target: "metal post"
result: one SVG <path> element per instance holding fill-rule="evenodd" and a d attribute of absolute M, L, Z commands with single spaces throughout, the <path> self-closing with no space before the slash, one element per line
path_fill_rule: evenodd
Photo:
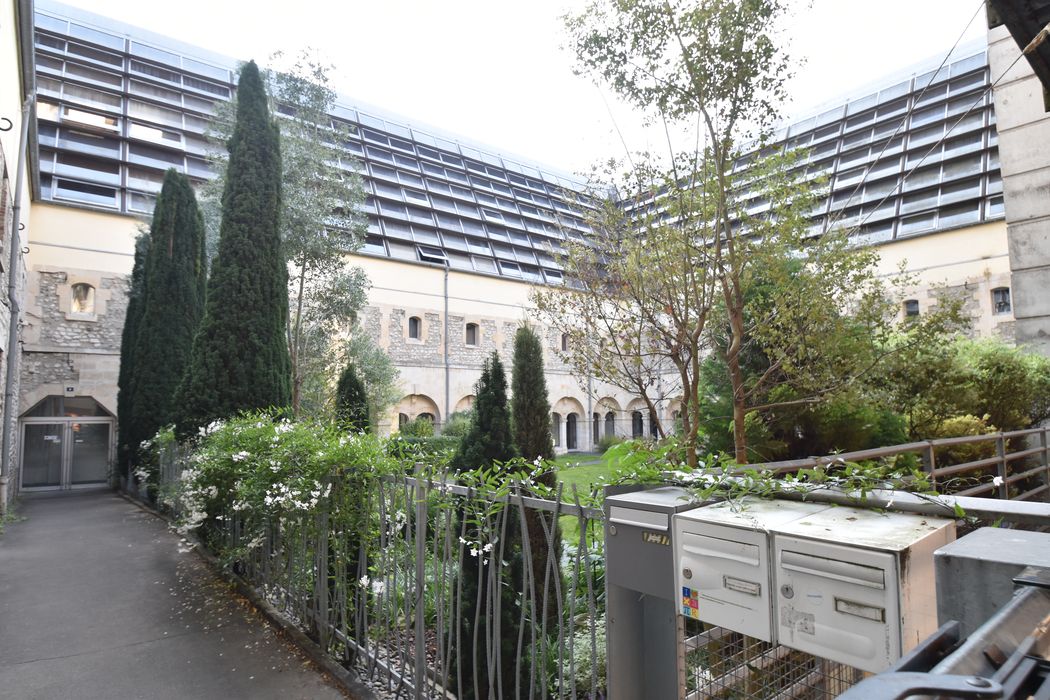
<path fill-rule="evenodd" d="M 418 700 L 423 700 L 426 681 L 425 650 L 424 589 L 426 542 L 426 521 L 427 515 L 426 496 L 422 481 L 423 463 L 416 463 L 415 468 L 416 484 L 414 492 L 416 502 L 415 517 L 415 610 L 415 672 L 413 681 L 414 697 Z"/>
<path fill-rule="evenodd" d="M 1050 486 L 1050 445 L 1048 445 L 1048 436 L 1047 434 L 1048 428 L 1043 427 L 1039 436 L 1042 449 L 1044 473 L 1044 483 Z M 1044 500 L 1050 500 L 1050 491 L 1048 491 L 1046 496 L 1044 496 Z"/>
<path fill-rule="evenodd" d="M 315 625 L 318 635 L 318 641 L 322 649 L 327 650 L 331 631 L 329 620 L 329 559 L 328 554 L 329 546 L 329 519 L 328 506 L 326 505 L 320 511 L 317 518 L 317 534 L 315 559 L 316 565 L 316 596 L 317 604 L 315 612 Z"/>
<path fill-rule="evenodd" d="M 444 322 L 443 353 L 444 375 L 444 412 L 443 421 L 441 424 L 441 432 L 443 432 L 444 427 L 448 422 L 450 414 L 450 376 L 449 353 L 449 265 L 447 259 L 444 268 L 444 288 L 443 292 L 444 300 Z"/>
<path fill-rule="evenodd" d="M 998 475 L 1000 479 L 1000 483 L 998 487 L 998 497 L 1003 500 L 1009 499 L 1009 487 L 1007 481 L 1008 472 L 1007 467 L 1007 462 L 1005 458 L 1006 451 L 1005 446 L 1005 439 L 1002 433 L 999 433 L 996 439 L 996 447 L 998 459 L 997 465 Z"/>
<path fill-rule="evenodd" d="M 936 467 L 935 446 L 928 440 L 923 452 L 923 466 L 928 475 L 931 488 L 936 490 L 937 486 L 936 474 Z"/>

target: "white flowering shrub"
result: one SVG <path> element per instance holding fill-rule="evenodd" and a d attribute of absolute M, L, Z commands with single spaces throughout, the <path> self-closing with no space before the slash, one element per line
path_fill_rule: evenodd
<path fill-rule="evenodd" d="M 180 477 L 174 497 L 178 502 L 178 528 L 184 532 L 197 530 L 207 523 L 236 517 L 239 525 L 239 548 L 253 549 L 264 542 L 265 528 L 279 526 L 286 529 L 323 506 L 333 519 L 355 519 L 359 525 L 364 516 L 358 513 L 347 513 L 345 507 L 332 507 L 331 499 L 334 488 L 363 491 L 365 481 L 397 467 L 385 453 L 381 439 L 369 434 L 348 434 L 331 422 L 293 422 L 261 412 L 243 415 L 225 422 L 217 421 L 201 430 L 200 439 Z"/>

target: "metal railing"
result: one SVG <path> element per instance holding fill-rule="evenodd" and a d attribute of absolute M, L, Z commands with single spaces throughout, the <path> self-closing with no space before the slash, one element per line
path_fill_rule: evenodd
<path fill-rule="evenodd" d="M 911 455 L 919 459 L 932 487 L 941 493 L 963 496 L 982 496 L 1013 500 L 1028 500 L 1050 489 L 1050 446 L 1047 427 L 971 436 L 933 439 L 905 444 L 818 457 L 754 464 L 755 468 L 782 474 L 845 462 L 863 462 Z M 987 451 L 988 456 L 960 460 L 953 455 L 980 454 Z"/>

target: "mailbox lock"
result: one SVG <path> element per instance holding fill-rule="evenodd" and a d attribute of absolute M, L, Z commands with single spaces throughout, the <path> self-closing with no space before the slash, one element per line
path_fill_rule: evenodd
<path fill-rule="evenodd" d="M 683 577 L 688 580 L 692 579 L 692 573 L 691 569 L 687 568 L 683 569 Z"/>
<path fill-rule="evenodd" d="M 784 598 L 789 599 L 794 598 L 794 592 L 793 587 L 789 584 L 785 584 L 781 586 L 781 593 Z"/>
<path fill-rule="evenodd" d="M 610 525 L 609 527 L 609 531 L 611 535 L 615 536 L 617 534 L 617 530 L 615 525 Z"/>

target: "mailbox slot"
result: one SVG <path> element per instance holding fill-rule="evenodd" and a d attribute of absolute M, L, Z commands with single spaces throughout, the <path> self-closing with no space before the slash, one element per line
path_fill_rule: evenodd
<path fill-rule="evenodd" d="M 683 616 L 726 628 L 765 641 L 775 641 L 772 592 L 771 547 L 767 525 L 801 518 L 829 507 L 819 504 L 746 498 L 736 502 L 724 502 L 677 514 L 673 521 L 680 611 Z"/>

